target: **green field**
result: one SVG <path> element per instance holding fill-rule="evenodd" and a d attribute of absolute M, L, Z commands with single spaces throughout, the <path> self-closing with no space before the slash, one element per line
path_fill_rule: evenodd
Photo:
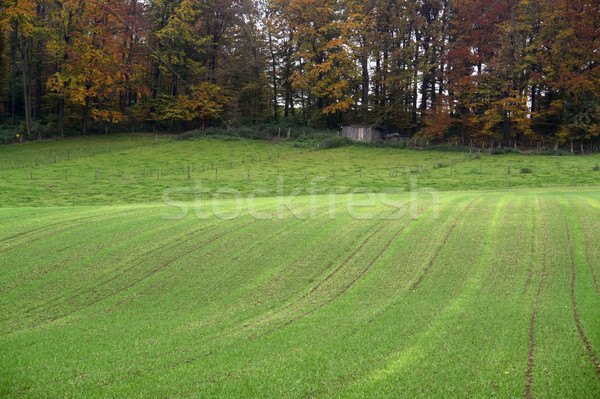
<path fill-rule="evenodd" d="M 341 192 L 365 187 L 378 192 L 391 187 L 410 190 L 410 176 L 417 177 L 420 186 L 439 190 L 502 189 L 590 185 L 600 186 L 600 170 L 593 170 L 600 164 L 600 155 L 555 157 L 545 156 L 474 154 L 446 152 L 404 150 L 352 146 L 316 151 L 294 147 L 289 143 L 275 144 L 258 141 L 222 141 L 211 139 L 177 141 L 165 136 L 157 138 L 153 135 L 141 136 L 119 136 L 0 146 L 0 206 L 115 205 L 113 204 L 160 202 L 165 189 L 171 187 L 193 187 L 199 180 L 203 187 L 214 191 L 227 186 L 245 193 L 261 189 L 264 197 L 276 194 L 278 177 L 282 179 L 284 192 L 290 195 L 296 188 L 326 193 L 331 187 Z M 528 168 L 533 173 L 521 173 L 522 168 Z M 190 167 L 190 180 L 186 172 Z"/>
<path fill-rule="evenodd" d="M 174 141 L 167 137 L 119 136 L 0 147 L 0 162 L 5 170 L 0 185 L 0 395 L 12 397 L 471 397 L 600 397 L 600 172 L 593 170 L 600 157 L 489 156 L 423 151 L 347 147 L 309 152 L 288 144 L 210 140 Z M 210 211 L 197 217 L 193 203 L 181 203 L 190 209 L 186 217 L 172 217 L 180 210 L 161 201 L 165 189 L 200 186 L 210 190 L 199 197 Z M 439 196 L 409 193 L 412 184 L 439 190 Z M 194 194 L 175 194 L 182 201 Z"/>

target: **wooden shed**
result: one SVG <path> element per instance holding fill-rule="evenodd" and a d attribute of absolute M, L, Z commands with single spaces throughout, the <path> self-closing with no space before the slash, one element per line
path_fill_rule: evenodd
<path fill-rule="evenodd" d="M 380 128 L 376 126 L 360 125 L 342 125 L 342 136 L 353 140 L 366 142 L 370 142 L 383 139 L 382 132 Z"/>

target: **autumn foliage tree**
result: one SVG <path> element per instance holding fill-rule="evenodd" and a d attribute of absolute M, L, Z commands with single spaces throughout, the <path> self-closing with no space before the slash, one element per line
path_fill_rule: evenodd
<path fill-rule="evenodd" d="M 571 143 L 597 144 L 600 140 L 600 4 L 590 0 L 414 0 L 85 0 L 0 0 L 0 126 L 13 126 L 30 139 L 54 135 L 136 129 L 184 129 L 224 123 L 252 124 L 279 121 L 335 128 L 341 123 L 382 124 L 404 135 L 418 135 L 428 140 L 481 145 L 553 146 Z"/>

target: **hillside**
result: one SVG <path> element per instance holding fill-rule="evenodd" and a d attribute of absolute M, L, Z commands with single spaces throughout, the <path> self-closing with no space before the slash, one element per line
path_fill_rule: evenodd
<path fill-rule="evenodd" d="M 9 397 L 391 397 L 596 397 L 600 395 L 600 253 L 600 200 L 595 156 L 561 158 L 519 155 L 469 157 L 460 153 L 346 147 L 312 152 L 286 144 L 208 140 L 173 141 L 168 138 L 121 136 L 0 147 L 0 163 L 11 164 L 0 182 L 0 394 Z M 437 188 L 441 191 L 408 192 L 412 176 L 418 189 Z M 201 195 L 188 192 L 193 187 L 211 190 Z M 277 172 L 283 182 L 277 192 Z M 533 173 L 520 173 L 527 166 Z"/>

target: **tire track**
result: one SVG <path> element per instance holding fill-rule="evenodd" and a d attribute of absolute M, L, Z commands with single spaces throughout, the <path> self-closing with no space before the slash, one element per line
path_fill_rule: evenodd
<path fill-rule="evenodd" d="M 409 293 L 415 291 L 433 266 L 433 264 L 438 255 L 444 247 L 451 234 L 456 227 L 458 222 L 461 218 L 468 210 L 475 201 L 473 200 L 463 208 L 462 212 L 456 218 L 432 256 L 428 264 L 423 270 L 416 281 L 411 285 L 408 291 Z"/>
<path fill-rule="evenodd" d="M 105 285 L 124 275 L 130 271 L 145 263 L 142 259 L 132 266 L 122 271 L 101 283 L 77 293 L 68 298 L 56 298 L 50 302 L 62 299 L 61 301 L 32 314 L 17 320 L 17 322 L 29 319 L 35 316 L 48 311 L 54 309 L 68 301 L 72 301 Z M 181 240 L 179 238 L 177 244 L 165 249 L 164 246 L 158 247 L 143 254 L 142 257 L 146 257 L 162 250 L 168 251 L 176 248 L 194 239 L 196 234 L 207 229 L 202 228 L 183 235 L 191 237 Z M 50 322 L 58 320 L 101 301 L 137 284 L 136 282 L 116 292 L 100 298 L 91 304 L 86 305 L 82 308 L 75 309 L 57 317 L 45 321 Z M 217 239 L 222 237 L 228 234 L 239 230 L 261 219 L 253 219 L 252 221 L 233 230 L 227 231 L 217 236 L 205 243 L 200 247 L 190 251 L 186 255 L 213 242 Z M 15 331 L 3 331 L 0 335 L 10 334 Z M 167 266 L 163 265 L 156 270 L 151 275 Z M 148 276 L 144 276 L 138 282 L 145 280 Z M 167 263 L 170 264 L 182 257 L 180 257 Z M 28 328 L 33 328 L 44 323 L 40 323 Z M 260 210 L 270 209 L 270 206 Z M 10 327 L 15 327 L 15 323 Z M 219 227 L 217 225 L 211 227 Z M 42 305 L 47 307 L 47 304 Z"/>
<path fill-rule="evenodd" d="M 90 216 L 80 218 L 76 218 L 64 221 L 62 221 L 48 225 L 42 226 L 29 230 L 19 233 L 15 234 L 11 236 L 0 239 L 0 243 L 11 240 L 15 238 L 21 237 L 21 236 L 33 233 L 50 228 L 82 220 L 86 220 L 92 218 L 100 216 L 106 216 L 104 215 L 96 215 Z M 118 213 L 118 211 L 113 213 Z"/>
<path fill-rule="evenodd" d="M 590 258 L 589 249 L 590 245 L 589 238 L 589 233 L 586 229 L 583 220 L 579 214 L 577 214 L 579 222 L 585 238 L 585 247 L 586 259 L 588 266 L 593 278 L 595 289 L 598 295 L 600 295 L 600 286 L 594 269 L 592 266 L 592 262 Z M 570 199 L 568 203 L 571 203 Z"/>
<path fill-rule="evenodd" d="M 394 240 L 416 219 L 410 218 L 408 223 L 401 227 L 391 238 L 384 247 L 358 275 L 340 291 L 328 299 L 323 303 L 313 308 L 308 311 L 289 320 L 283 324 L 265 332 L 257 336 L 251 340 L 255 340 L 286 327 L 303 318 L 309 316 L 319 310 L 328 305 L 348 291 L 358 281 L 367 274 L 367 273 L 375 263 L 389 248 Z M 432 206 L 429 206 L 422 211 L 420 215 L 426 211 Z"/>
<path fill-rule="evenodd" d="M 163 245 L 147 251 L 140 255 L 133 265 L 123 270 L 104 281 L 91 287 L 78 289 L 74 294 L 67 298 L 57 297 L 41 305 L 36 306 L 26 311 L 26 314 L 42 307 L 46 308 L 32 314 L 28 318 L 54 308 L 62 303 L 66 301 L 71 301 L 83 295 L 93 291 L 121 277 L 145 263 L 143 259 L 160 251 L 167 251 L 172 250 L 194 239 L 195 235 L 208 229 L 208 227 L 202 227 L 202 228 L 194 230 L 175 239 L 176 244 L 166 248 L 167 245 Z M 53 303 L 57 303 L 48 308 L 47 306 Z M 212 228 L 220 227 L 217 225 L 212 226 Z M 263 210 L 270 208 L 260 209 Z"/>
<path fill-rule="evenodd" d="M 390 218 L 387 223 L 380 220 L 373 226 L 366 231 L 368 232 L 372 228 L 376 228 L 374 232 L 368 235 L 368 236 L 337 268 L 330 272 L 327 276 L 308 291 L 301 296 L 295 299 L 281 308 L 271 312 L 251 322 L 231 330 L 223 334 L 217 336 L 213 339 L 218 339 L 255 326 L 261 322 L 271 317 L 279 314 L 298 303 L 313 293 L 321 287 L 325 283 L 337 274 L 344 266 L 348 264 L 369 241 L 369 240 L 386 226 L 394 220 Z M 405 207 L 414 201 L 414 199 L 404 204 Z"/>
<path fill-rule="evenodd" d="M 382 223 L 379 220 L 372 228 L 376 227 L 381 224 L 378 228 L 365 239 L 354 252 L 342 262 L 337 268 L 330 272 L 327 276 L 308 291 L 301 296 L 295 299 L 281 308 L 266 314 L 257 319 L 222 334 L 214 337 L 213 340 L 219 339 L 230 335 L 237 332 L 242 331 L 255 326 L 261 322 L 283 312 L 301 301 L 316 291 L 325 283 L 333 277 L 346 265 L 350 262 L 371 238 L 385 227 L 386 223 Z"/>
<path fill-rule="evenodd" d="M 127 225 L 127 221 L 123 221 L 125 216 L 131 216 L 128 214 L 123 215 L 117 215 L 103 219 L 101 222 L 111 222 L 110 227 L 113 228 L 119 226 L 119 227 Z M 55 296 L 51 299 L 46 299 L 46 301 L 22 311 L 25 320 L 28 314 L 35 310 L 46 306 L 63 298 L 59 296 Z M 86 254 L 86 256 L 82 257 L 81 261 L 85 261 L 89 258 L 101 253 L 111 247 L 111 245 L 97 245 L 93 250 Z M 42 275 L 46 276 L 60 269 L 56 264 L 52 264 L 50 269 Z M 60 249 L 56 249 L 53 251 L 57 254 L 66 250 L 76 247 L 77 244 L 73 244 Z M 5 289 L 0 287 L 0 295 L 10 292 L 12 288 Z M 29 283 L 37 281 L 42 277 L 36 276 L 27 280 Z M 137 213 L 136 216 L 146 213 L 151 211 Z M 59 234 L 64 231 L 55 232 L 53 235 Z M 4 319 L 0 320 L 0 323 L 8 319 Z M 119 219 L 115 222 L 112 220 Z M 40 238 L 45 240 L 46 237 Z"/>
<path fill-rule="evenodd" d="M 182 361 L 148 371 L 149 372 L 156 372 L 174 368 L 181 365 L 193 362 L 201 358 L 210 356 L 214 353 L 210 352 L 204 354 L 200 354 L 196 356 L 187 358 Z M 81 377 L 85 375 L 85 373 L 46 382 L 22 388 L 23 391 L 29 391 L 38 386 L 50 385 L 56 383 L 63 382 L 72 379 Z M 152 356 L 153 358 L 166 356 L 180 351 L 180 349 L 176 349 L 160 353 L 159 355 Z M 312 207 L 309 203 L 294 210 L 296 211 Z M 261 220 L 259 219 L 254 219 L 253 222 L 249 223 L 244 226 L 240 226 L 239 230 L 248 225 Z M 327 208 L 330 205 L 326 204 L 325 205 L 317 207 L 317 209 Z M 305 219 L 299 219 L 297 224 L 302 223 Z M 209 341 L 213 341 L 220 337 L 214 337 Z M 177 259 L 172 260 L 168 263 L 174 263 Z M 267 207 L 262 210 L 270 209 L 270 207 Z M 207 245 L 209 243 L 205 243 L 203 246 Z M 274 232 L 273 235 L 278 233 Z M 183 255 L 178 258 L 184 257 Z M 191 250 L 190 253 L 195 250 Z"/>
<path fill-rule="evenodd" d="M 255 218 L 254 220 L 239 227 L 233 230 L 226 231 L 215 236 L 209 240 L 194 248 L 186 251 L 158 267 L 152 270 L 141 277 L 104 296 L 101 296 L 82 306 L 71 310 L 56 317 L 45 320 L 41 323 L 28 327 L 34 328 L 40 325 L 53 322 L 64 318 L 70 315 L 90 307 L 104 300 L 109 298 L 137 285 L 178 260 L 200 249 L 227 235 L 238 231 L 258 221 Z M 124 275 L 129 271 L 145 263 L 141 261 L 133 266 L 125 270 L 96 286 L 90 288 L 54 305 L 51 307 L 35 313 L 34 316 L 55 308 L 66 302 L 71 302 L 75 299 L 95 290 L 99 287 L 103 286 L 111 282 Z M 190 233 L 191 237 L 181 241 L 165 250 L 167 251 L 172 250 L 194 239 L 193 233 Z M 3 332 L 3 335 L 9 334 L 16 331 Z M 196 233 L 203 230 L 199 229 Z M 151 253 L 157 251 L 148 251 Z M 157 249 L 162 249 L 162 246 Z"/>
<path fill-rule="evenodd" d="M 521 292 L 521 296 L 525 294 L 530 284 L 533 277 L 533 272 L 535 263 L 533 257 L 536 251 L 536 219 L 534 216 L 532 219 L 531 242 L 531 254 L 532 258 L 529 265 L 527 277 Z"/>
<path fill-rule="evenodd" d="M 567 217 L 564 216 L 570 252 L 571 268 L 571 295 L 574 319 L 577 330 L 584 345 L 587 353 L 594 367 L 598 379 L 600 382 L 600 361 L 594 351 L 590 341 L 583 330 L 579 316 L 578 311 L 575 292 L 576 272 L 574 253 L 574 251 L 569 224 Z"/>
<path fill-rule="evenodd" d="M 534 381 L 534 377 L 533 373 L 535 365 L 535 326 L 542 288 L 547 275 L 546 271 L 547 237 L 546 233 L 547 229 L 546 218 L 542 205 L 540 196 L 538 194 L 538 204 L 541 216 L 542 216 L 542 270 L 536 293 L 536 296 L 530 319 L 529 332 L 529 339 L 527 365 L 525 374 L 526 379 L 523 396 L 527 399 L 532 399 L 532 390 Z"/>
<path fill-rule="evenodd" d="M 126 273 L 143 264 L 146 261 L 139 258 L 145 258 L 162 250 L 171 250 L 193 239 L 195 234 L 199 233 L 207 229 L 205 228 L 201 228 L 185 234 L 181 237 L 192 237 L 182 240 L 182 238 L 178 238 L 174 240 L 177 244 L 166 249 L 166 245 L 160 246 L 145 252 L 138 258 L 134 265 L 112 276 L 106 280 L 94 286 L 86 288 L 79 288 L 69 298 L 60 297 L 56 297 L 46 303 L 38 305 L 25 311 L 24 313 L 29 315 L 29 317 L 42 313 L 55 307 L 66 301 L 70 301 L 105 285 L 126 274 Z M 42 310 L 32 313 L 31 312 L 44 306 Z"/>
<path fill-rule="evenodd" d="M 145 263 L 145 260 L 140 260 L 130 267 L 122 271 L 97 285 L 87 288 L 82 291 L 80 290 L 68 298 L 55 298 L 44 304 L 37 306 L 26 311 L 24 317 L 22 317 L 13 324 L 12 325 L 13 328 L 21 322 L 32 319 L 33 317 L 52 310 L 67 302 L 71 302 L 76 299 L 97 289 L 111 282 L 137 267 Z M 182 241 L 175 245 L 165 249 L 165 246 L 160 246 L 141 255 L 143 258 L 162 250 L 168 251 L 176 248 L 193 239 L 192 237 Z M 6 335 L 19 330 L 7 331 L 2 332 L 2 335 Z M 204 229 L 199 229 L 190 234 L 198 233 Z M 48 321 L 54 321 L 66 315 L 64 315 Z M 32 311 L 40 308 L 43 307 L 43 309 L 31 313 Z M 32 328 L 44 323 L 41 323 L 29 328 Z M 72 311 L 67 314 L 74 313 Z"/>
<path fill-rule="evenodd" d="M 260 221 L 262 220 L 254 218 L 249 222 L 230 230 L 227 230 L 202 243 L 201 245 L 183 253 L 175 258 L 170 260 L 159 267 L 153 270 L 140 279 L 133 282 L 118 291 L 96 301 L 92 305 L 102 300 L 121 292 L 138 284 L 144 280 L 178 260 L 200 249 L 201 249 L 223 237 L 241 230 L 248 226 Z M 196 238 L 195 235 L 200 232 L 206 230 L 206 228 L 202 228 L 186 234 L 189 238 L 182 240 L 181 239 L 173 246 L 167 249 L 169 251 L 178 247 Z M 104 285 L 124 275 L 132 269 L 144 263 L 142 260 L 139 263 L 123 271 L 104 282 L 100 285 L 93 287 L 85 292 L 86 293 L 94 290 L 100 286 Z M 145 255 L 156 252 L 156 250 L 161 249 L 160 247 L 150 251 Z M 218 227 L 222 225 L 211 226 L 214 227 Z"/>
<path fill-rule="evenodd" d="M 323 303 L 302 314 L 297 316 L 283 324 L 250 339 L 251 342 L 287 326 L 288 326 L 304 317 L 308 316 L 327 305 L 331 303 L 345 293 L 358 281 L 364 276 L 381 256 L 388 250 L 392 243 L 415 219 L 411 218 L 408 223 L 403 226 L 398 230 L 369 264 L 366 268 L 340 291 Z M 301 299 L 299 298 L 292 303 L 281 309 L 253 322 L 227 332 L 227 333 L 212 337 L 203 343 L 211 342 L 239 331 L 244 330 L 257 325 L 261 321 L 290 307 L 293 303 L 297 303 Z M 215 354 L 212 352 L 208 352 L 200 355 L 192 356 L 178 362 L 152 370 L 152 372 L 175 368 Z M 364 240 L 358 248 L 361 248 L 378 232 L 384 227 L 390 224 L 394 220 L 390 220 L 379 227 Z M 341 265 L 348 263 L 350 259 L 354 258 L 360 249 L 356 249 Z M 317 289 L 313 287 L 308 293 L 305 294 L 300 298 L 304 298 Z M 432 206 L 428 206 L 418 215 L 421 215 Z M 326 280 L 322 280 L 318 286 L 322 285 Z M 336 270 L 341 269 L 339 266 Z M 376 222 L 375 226 L 379 225 Z"/>
<path fill-rule="evenodd" d="M 117 292 L 112 293 L 105 297 L 98 300 L 91 304 L 85 306 L 85 308 L 89 307 L 102 300 L 119 293 L 133 286 L 171 264 L 180 259 L 188 255 L 226 235 L 240 230 L 254 223 L 261 221 L 262 219 L 253 218 L 251 222 L 238 227 L 234 230 L 228 231 L 221 234 L 207 242 L 203 243 L 202 245 L 184 253 L 171 260 L 142 278 L 137 283 L 131 284 L 121 289 Z M 25 391 L 29 391 L 36 387 L 54 384 L 72 379 L 81 377 L 87 375 L 84 373 L 73 376 L 61 378 L 22 388 L 20 392 Z M 173 368 L 183 364 L 186 364 L 194 361 L 201 357 L 206 357 L 212 355 L 212 353 L 206 354 L 191 358 L 185 359 L 184 361 L 165 367 L 152 370 L 153 371 L 158 371 Z M 47 322 L 52 322 L 65 317 L 78 311 L 84 308 L 76 309 Z M 305 209 L 313 206 L 310 204 L 306 204 L 298 209 Z M 164 353 L 162 355 L 171 354 L 179 350 L 172 350 Z M 260 211 L 264 211 L 273 208 L 269 206 L 261 209 Z M 192 235 L 195 233 L 189 233 L 185 235 Z M 34 328 L 37 326 L 29 327 L 30 328 Z M 300 222 L 304 221 L 300 218 Z M 6 333 L 1 334 L 5 335 Z"/>
<path fill-rule="evenodd" d="M 37 210 L 33 212 L 25 213 L 21 213 L 9 216 L 5 216 L 0 218 L 0 220 L 16 219 L 19 218 L 31 216 L 44 215 L 51 214 L 56 211 L 54 210 L 56 209 L 49 209 L 51 210 L 46 209 L 44 212 L 40 212 Z M 11 210 L 15 210 L 20 208 L 10 208 Z"/>
<path fill-rule="evenodd" d="M 40 232 L 47 232 L 47 230 L 66 225 L 66 229 L 51 232 L 50 236 L 62 233 L 71 229 L 80 221 L 89 221 L 90 219 L 101 218 L 100 222 L 107 220 L 114 219 L 114 217 L 122 217 L 129 214 L 138 214 L 149 213 L 149 210 L 141 212 L 137 211 L 132 212 L 128 209 L 124 211 L 118 211 L 105 214 L 91 216 L 72 219 L 65 221 L 47 225 L 14 235 L 0 240 L 0 244 L 9 240 L 8 245 L 13 244 L 11 240 Z M 0 253 L 7 252 L 22 247 L 31 243 L 31 241 L 25 240 L 27 241 L 17 243 L 7 248 L 0 249 Z M 46 238 L 47 236 L 26 237 L 29 239 L 38 240 L 42 238 Z"/>

